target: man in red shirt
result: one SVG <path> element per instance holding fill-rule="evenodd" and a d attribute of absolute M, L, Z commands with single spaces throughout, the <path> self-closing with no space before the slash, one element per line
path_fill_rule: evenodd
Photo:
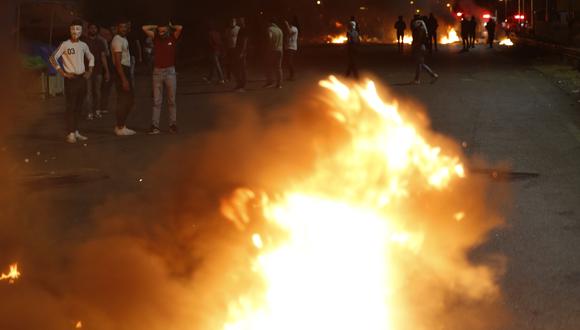
<path fill-rule="evenodd" d="M 154 49 L 153 92 L 154 99 L 152 124 L 148 134 L 160 134 L 160 116 L 163 99 L 163 88 L 165 88 L 168 101 L 169 119 L 169 133 L 177 133 L 176 117 L 176 92 L 177 86 L 175 64 L 176 44 L 183 30 L 182 26 L 170 23 L 167 25 L 147 25 L 143 26 L 143 30 L 147 36 L 153 39 Z"/>

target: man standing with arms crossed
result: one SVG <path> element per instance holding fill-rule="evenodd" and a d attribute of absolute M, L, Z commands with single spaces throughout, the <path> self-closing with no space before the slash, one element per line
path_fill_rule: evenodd
<path fill-rule="evenodd" d="M 78 127 L 78 123 L 87 89 L 87 81 L 91 76 L 95 64 L 95 60 L 89 49 L 88 45 L 80 40 L 82 34 L 83 24 L 80 20 L 74 20 L 70 26 L 70 39 L 64 41 L 52 55 L 50 61 L 52 65 L 65 79 L 66 111 L 66 118 L 67 134 L 66 141 L 70 143 L 74 143 L 87 140 L 87 138 L 79 133 Z M 89 70 L 85 69 L 85 59 L 89 60 Z M 63 61 L 63 68 L 58 62 L 61 57 Z"/>
<path fill-rule="evenodd" d="M 128 32 L 128 20 L 119 20 L 117 26 L 117 33 L 111 43 L 111 50 L 113 54 L 113 59 L 116 76 L 115 80 L 117 92 L 116 126 L 114 131 L 117 136 L 128 136 L 136 134 L 136 131 L 126 128 L 126 121 L 129 114 L 135 103 L 134 86 L 131 82 L 131 58 L 128 41 L 126 37 Z"/>
<path fill-rule="evenodd" d="M 168 101 L 169 121 L 169 133 L 177 133 L 176 116 L 176 93 L 177 85 L 175 64 L 176 44 L 183 30 L 183 26 L 170 23 L 167 25 L 146 25 L 142 28 L 146 35 L 153 39 L 154 49 L 153 90 L 153 94 L 154 100 L 152 124 L 148 134 L 159 134 L 161 108 L 163 103 L 163 89 L 165 88 Z"/>

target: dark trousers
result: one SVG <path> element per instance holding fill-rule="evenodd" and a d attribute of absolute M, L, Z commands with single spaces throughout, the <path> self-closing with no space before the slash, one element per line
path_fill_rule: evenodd
<path fill-rule="evenodd" d="M 78 124 L 80 116 L 82 112 L 83 104 L 85 100 L 87 91 L 87 81 L 81 76 L 77 76 L 71 79 L 65 78 L 64 84 L 66 100 L 66 110 L 65 117 L 67 133 L 78 131 Z"/>
<path fill-rule="evenodd" d="M 397 38 L 398 48 L 400 52 L 402 52 L 404 47 L 404 33 L 398 32 L 397 33 Z"/>
<path fill-rule="evenodd" d="M 236 85 L 236 89 L 242 89 L 246 87 L 247 81 L 247 69 L 246 56 L 236 55 L 235 71 Z"/>
<path fill-rule="evenodd" d="M 230 80 L 235 73 L 236 55 L 236 48 L 232 48 L 227 50 L 226 57 L 225 70 L 224 75 L 225 73 L 225 79 Z"/>
<path fill-rule="evenodd" d="M 462 35 L 463 50 L 468 51 L 470 47 L 469 37 L 466 35 Z"/>
<path fill-rule="evenodd" d="M 295 68 L 294 64 L 297 51 L 291 49 L 287 49 L 284 58 L 285 65 L 288 71 L 289 75 L 288 79 L 293 80 L 295 76 Z"/>
<path fill-rule="evenodd" d="M 493 44 L 495 37 L 495 33 L 488 33 L 488 44 L 490 48 L 493 48 Z"/>
<path fill-rule="evenodd" d="M 357 52 L 352 46 L 348 46 L 347 51 L 347 62 L 348 60 L 346 75 L 348 77 L 352 74 L 354 78 L 358 80 L 359 79 L 359 75 L 357 66 L 356 62 Z"/>
<path fill-rule="evenodd" d="M 267 58 L 267 83 L 270 84 L 274 83 L 274 77 L 276 80 L 275 82 L 277 86 L 281 86 L 283 74 L 282 67 L 283 52 L 279 51 L 269 51 Z"/>
<path fill-rule="evenodd" d="M 431 31 L 429 34 L 429 49 L 430 51 L 434 49 L 436 52 L 438 49 L 437 32 L 435 31 Z"/>
<path fill-rule="evenodd" d="M 131 82 L 131 68 L 129 67 L 123 66 L 123 70 L 126 78 L 129 82 L 130 88 L 128 92 L 123 89 L 122 79 L 117 75 L 115 80 L 116 86 L 117 96 L 116 115 L 117 127 L 120 128 L 124 127 L 128 116 L 135 104 L 135 99 L 134 86 Z"/>
<path fill-rule="evenodd" d="M 112 60 L 109 56 L 107 58 L 109 65 L 110 78 L 108 82 L 103 80 L 101 90 L 101 98 L 100 105 L 102 111 L 110 111 L 110 100 L 114 84 L 115 76 L 116 76 L 115 71 L 116 70 L 112 64 L 111 66 Z"/>

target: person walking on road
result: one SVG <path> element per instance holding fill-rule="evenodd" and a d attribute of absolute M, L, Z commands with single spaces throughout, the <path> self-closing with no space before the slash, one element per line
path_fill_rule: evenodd
<path fill-rule="evenodd" d="M 114 37 L 111 44 L 111 49 L 113 56 L 113 60 L 115 71 L 115 79 L 117 95 L 116 114 L 116 124 L 114 131 L 117 136 L 130 136 L 136 134 L 136 132 L 126 127 L 126 123 L 128 116 L 135 104 L 135 86 L 131 80 L 131 55 L 129 49 L 129 43 L 126 37 L 129 30 L 129 21 L 124 19 L 120 19 L 117 25 L 117 33 Z"/>
<path fill-rule="evenodd" d="M 349 25 L 346 33 L 347 41 L 346 49 L 347 47 L 347 66 L 346 77 L 350 77 L 352 75 L 355 80 L 359 80 L 359 75 L 358 71 L 357 62 L 358 49 L 360 42 L 360 38 L 355 21 L 349 21 Z"/>
<path fill-rule="evenodd" d="M 395 31 L 396 29 L 397 43 L 399 52 L 403 53 L 404 47 L 404 33 L 406 29 L 406 24 L 403 19 L 403 16 L 399 16 L 394 26 Z"/>
<path fill-rule="evenodd" d="M 169 118 L 169 133 L 177 133 L 177 114 L 176 97 L 177 81 L 175 65 L 176 51 L 176 45 L 181 35 L 183 28 L 181 25 L 174 25 L 170 22 L 169 24 L 161 25 L 146 25 L 141 27 L 147 36 L 153 39 L 155 58 L 152 78 L 153 94 L 153 107 L 152 124 L 147 134 L 160 134 L 160 115 L 163 102 L 163 92 L 165 88 L 167 99 Z"/>
<path fill-rule="evenodd" d="M 95 63 L 95 59 L 87 44 L 80 40 L 83 28 L 83 23 L 79 20 L 74 20 L 69 27 L 70 34 L 70 38 L 62 43 L 50 57 L 50 63 L 59 74 L 64 77 L 65 81 L 66 110 L 65 114 L 66 120 L 66 128 L 67 132 L 66 141 L 70 143 L 74 143 L 87 140 L 87 137 L 80 134 L 78 127 L 79 118 L 82 112 L 82 107 L 86 97 L 87 85 L 87 80 L 91 78 Z M 88 60 L 88 71 L 85 65 L 85 60 Z M 62 58 L 63 66 L 58 62 Z"/>
<path fill-rule="evenodd" d="M 283 70 L 282 71 L 283 48 L 283 31 L 275 24 L 275 19 L 271 18 L 267 32 L 268 42 L 267 67 L 267 81 L 265 88 L 275 87 L 279 89 L 282 88 Z"/>
<path fill-rule="evenodd" d="M 93 73 L 88 81 L 87 91 L 87 103 L 89 107 L 88 120 L 91 120 L 102 117 L 101 110 L 102 95 L 101 94 L 103 82 L 108 83 L 110 79 L 109 67 L 106 53 L 109 51 L 105 41 L 99 37 L 100 28 L 95 23 L 90 23 L 88 26 L 88 36 L 85 40 L 85 42 L 88 46 L 95 59 L 95 63 Z"/>
<path fill-rule="evenodd" d="M 438 42 L 437 40 L 438 36 L 437 32 L 438 28 L 438 22 L 436 18 L 433 13 L 431 13 L 427 20 L 426 25 L 427 25 L 429 42 L 428 40 L 429 47 L 429 51 L 432 52 L 432 50 L 438 51 Z"/>
<path fill-rule="evenodd" d="M 487 42 L 489 46 L 489 48 L 493 48 L 493 45 L 495 37 L 496 24 L 494 19 L 492 18 L 490 18 L 485 27 L 488 34 L 488 38 Z"/>
<path fill-rule="evenodd" d="M 285 52 L 284 56 L 286 67 L 288 70 L 288 80 L 293 81 L 295 78 L 295 59 L 298 49 L 298 33 L 299 35 L 298 21 L 296 17 L 294 17 L 292 24 L 287 21 L 284 22 L 286 30 L 286 36 Z"/>
<path fill-rule="evenodd" d="M 431 83 L 434 83 L 439 77 L 439 75 L 432 71 L 430 67 L 425 64 L 425 56 L 428 33 L 426 25 L 423 20 L 416 20 L 412 28 L 413 30 L 413 37 L 412 50 L 413 56 L 416 62 L 416 72 L 415 77 L 413 83 L 418 85 L 420 82 L 420 76 L 423 69 L 424 69 L 431 75 L 432 79 Z"/>
<path fill-rule="evenodd" d="M 235 61 L 234 65 L 236 82 L 235 91 L 240 92 L 244 92 L 246 87 L 247 81 L 247 58 L 248 40 L 249 38 L 245 18 L 241 17 L 238 19 L 240 28 L 236 40 L 236 44 L 234 57 Z"/>
<path fill-rule="evenodd" d="M 209 83 L 212 82 L 214 74 L 217 76 L 218 82 L 220 84 L 225 84 L 224 76 L 221 63 L 222 59 L 223 51 L 223 44 L 222 39 L 220 33 L 216 30 L 214 22 L 210 22 L 209 25 L 208 37 L 209 55 L 208 53 L 210 65 L 208 75 L 203 79 Z"/>

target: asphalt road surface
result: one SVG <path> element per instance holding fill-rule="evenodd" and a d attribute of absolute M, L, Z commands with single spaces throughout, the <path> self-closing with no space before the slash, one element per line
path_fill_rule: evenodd
<path fill-rule="evenodd" d="M 392 46 L 368 46 L 362 52 L 358 66 L 401 98 L 413 100 L 425 108 L 435 130 L 465 144 L 465 152 L 471 157 L 485 159 L 490 168 L 481 169 L 481 175 L 492 175 L 494 166 L 507 165 L 509 172 L 498 172 L 501 178 L 491 183 L 511 190 L 511 208 L 505 216 L 508 226 L 492 234 L 485 248 L 508 256 L 508 268 L 501 281 L 506 307 L 515 317 L 510 329 L 580 329 L 580 103 L 531 65 L 529 54 L 513 49 L 479 49 L 462 55 L 456 47 L 446 48 L 426 60 L 441 77 L 437 83 L 429 85 L 426 74 L 422 85 L 409 85 L 415 72 L 409 55 L 399 55 Z M 18 130 L 5 139 L 3 147 L 17 155 L 18 166 L 25 174 L 21 181 L 33 188 L 26 200 L 50 200 L 54 207 L 60 209 L 62 229 L 60 240 L 82 240 L 83 230 L 90 231 L 90 225 L 85 220 L 94 208 L 103 203 L 111 192 L 136 193 L 146 188 L 148 169 L 167 150 L 179 147 L 181 141 L 212 133 L 222 108 L 251 103 L 266 115 L 308 95 L 303 91 L 317 88 L 317 81 L 329 74 L 342 74 L 345 68 L 343 51 L 339 47 L 321 46 L 304 49 L 300 54 L 297 81 L 285 83 L 282 90 L 263 90 L 264 76 L 254 68 L 250 71 L 250 84 L 246 93 L 232 93 L 225 87 L 208 85 L 200 81 L 205 68 L 191 64 L 180 67 L 178 95 L 180 134 L 173 135 L 148 136 L 144 134 L 122 139 L 113 136 L 113 118 L 110 114 L 101 120 L 82 123 L 83 131 L 90 139 L 86 144 L 66 145 L 62 132 L 63 98 L 54 98 L 42 103 L 33 122 L 23 120 Z M 128 126 L 143 132 L 148 128 L 151 102 L 149 76 L 138 75 L 137 109 L 130 117 Z"/>

